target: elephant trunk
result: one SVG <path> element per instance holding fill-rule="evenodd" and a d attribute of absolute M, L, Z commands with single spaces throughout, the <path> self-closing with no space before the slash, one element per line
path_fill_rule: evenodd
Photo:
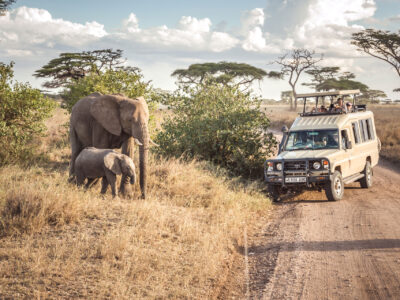
<path fill-rule="evenodd" d="M 142 137 L 140 142 L 143 144 L 139 147 L 139 159 L 140 179 L 139 177 L 142 197 L 144 199 L 146 198 L 147 170 L 148 155 L 149 147 L 149 139 L 148 128 L 146 123 L 142 123 L 141 125 Z"/>

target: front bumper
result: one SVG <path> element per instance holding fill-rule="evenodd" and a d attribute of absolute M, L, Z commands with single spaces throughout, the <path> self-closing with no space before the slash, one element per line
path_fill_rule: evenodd
<path fill-rule="evenodd" d="M 330 171 L 330 164 L 328 158 L 318 158 L 318 159 L 276 160 L 267 160 L 264 165 L 264 175 L 266 183 L 272 185 L 280 185 L 284 187 L 297 186 L 305 186 L 310 187 L 316 185 L 323 184 L 330 181 L 332 175 Z M 328 161 L 328 168 L 324 169 L 316 170 L 311 167 L 313 162 L 317 161 L 324 160 Z M 268 171 L 268 162 L 278 163 L 282 163 L 282 170 L 280 171 L 278 170 Z M 285 168 L 285 164 L 290 165 L 288 164 L 298 163 L 302 166 L 300 170 L 296 170 L 290 169 Z"/>

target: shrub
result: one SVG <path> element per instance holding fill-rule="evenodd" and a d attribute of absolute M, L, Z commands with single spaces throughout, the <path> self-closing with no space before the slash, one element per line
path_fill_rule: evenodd
<path fill-rule="evenodd" d="M 105 94 L 112 94 L 121 93 L 131 98 L 135 98 L 141 96 L 145 96 L 149 94 L 151 90 L 149 82 L 145 82 L 139 69 L 135 68 L 125 68 L 127 69 L 112 70 L 108 69 L 103 73 L 93 73 L 67 85 L 62 95 L 64 101 L 64 105 L 67 110 L 71 112 L 73 105 L 80 99 L 94 92 L 99 92 Z"/>
<path fill-rule="evenodd" d="M 8 65 L 0 63 L 0 165 L 22 161 L 26 159 L 31 158 L 36 147 L 32 142 L 35 137 L 43 133 L 45 129 L 43 122 L 50 115 L 56 104 L 50 99 L 43 96 L 38 89 L 34 89 L 27 83 L 12 83 L 13 73 L 13 62 Z"/>
<path fill-rule="evenodd" d="M 160 145 L 157 151 L 163 155 L 176 156 L 197 157 L 227 168 L 237 174 L 253 177 L 261 176 L 265 157 L 271 154 L 276 142 L 272 134 L 267 132 L 269 121 L 259 110 L 260 101 L 251 97 L 249 93 L 243 93 L 237 88 L 210 82 L 208 84 L 191 88 L 187 87 L 177 92 L 168 99 L 167 103 L 175 113 L 163 123 L 163 130 L 157 134 L 156 140 Z"/>

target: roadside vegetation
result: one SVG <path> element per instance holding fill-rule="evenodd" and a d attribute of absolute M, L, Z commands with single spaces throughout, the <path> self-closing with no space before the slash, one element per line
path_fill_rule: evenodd
<path fill-rule="evenodd" d="M 243 247 L 243 230 L 269 211 L 270 203 L 260 182 L 246 179 L 247 174 L 234 176 L 215 160 L 199 156 L 200 152 L 190 156 L 168 155 L 158 152 L 150 155 L 148 170 L 148 196 L 146 201 L 140 200 L 140 189 L 136 184 L 131 199 L 112 199 L 109 193 L 104 197 L 100 196 L 98 185 L 87 191 L 67 183 L 70 151 L 66 124 L 69 117 L 68 111 L 51 101 L 51 108 L 57 105 L 50 118 L 43 122 L 45 117 L 38 119 L 37 126 L 46 129 L 46 134 L 36 135 L 26 145 L 34 144 L 36 149 L 31 160 L 20 159 L 20 163 L 8 162 L 0 169 L 0 298 L 74 298 L 78 297 L 127 299 L 138 298 L 205 298 L 216 297 L 224 284 L 235 254 L 240 254 Z M 116 78 L 121 78 L 122 87 L 126 76 L 114 77 L 127 70 L 106 70 L 101 75 L 94 74 L 65 85 L 66 93 L 76 88 L 77 94 L 95 87 L 108 92 L 109 83 L 116 83 Z M 233 94 L 231 88 L 218 84 L 207 87 L 216 92 L 214 100 L 221 106 L 223 97 L 232 96 L 239 101 L 235 108 L 240 104 L 252 104 L 244 94 Z M 174 111 L 158 111 L 153 113 L 154 123 L 161 130 Z M 223 117 L 241 116 L 245 112 L 250 112 L 260 123 L 259 112 L 245 107 Z M 212 116 L 215 112 L 215 106 L 208 119 L 216 122 L 205 122 L 203 126 L 212 125 L 216 132 L 226 130 Z M 254 155 L 263 149 L 257 146 L 264 137 L 256 127 L 257 136 L 247 136 L 254 139 Z M 249 120 L 241 133 L 250 134 L 251 124 L 260 124 Z M 204 90 L 192 96 L 200 98 L 209 95 Z M 47 105 L 48 101 L 42 98 L 38 103 Z M 197 102 L 189 102 L 188 106 L 194 106 Z M 188 128 L 194 124 L 188 122 Z M 46 117 L 51 112 L 46 110 Z"/>

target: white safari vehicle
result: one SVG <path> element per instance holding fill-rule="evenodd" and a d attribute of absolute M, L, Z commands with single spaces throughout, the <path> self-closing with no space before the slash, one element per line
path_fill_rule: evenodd
<path fill-rule="evenodd" d="M 288 192 L 293 193 L 300 192 L 305 189 L 324 190 L 329 201 L 334 201 L 342 199 L 344 192 L 344 185 L 358 180 L 362 188 L 369 188 L 372 184 L 372 169 L 378 162 L 379 158 L 380 142 L 376 134 L 373 112 L 367 110 L 365 105 L 355 105 L 355 101 L 358 90 L 299 94 L 296 98 L 302 98 L 304 102 L 303 112 L 294 122 L 289 130 L 285 132 L 281 143 L 278 156 L 265 162 L 265 178 L 272 201 L 280 201 L 282 196 Z M 333 103 L 334 98 L 342 98 L 352 96 L 352 102 L 335 107 Z M 330 109 L 318 106 L 318 101 L 324 98 L 330 98 Z M 306 103 L 308 98 L 315 98 L 315 107 L 306 113 Z"/>

